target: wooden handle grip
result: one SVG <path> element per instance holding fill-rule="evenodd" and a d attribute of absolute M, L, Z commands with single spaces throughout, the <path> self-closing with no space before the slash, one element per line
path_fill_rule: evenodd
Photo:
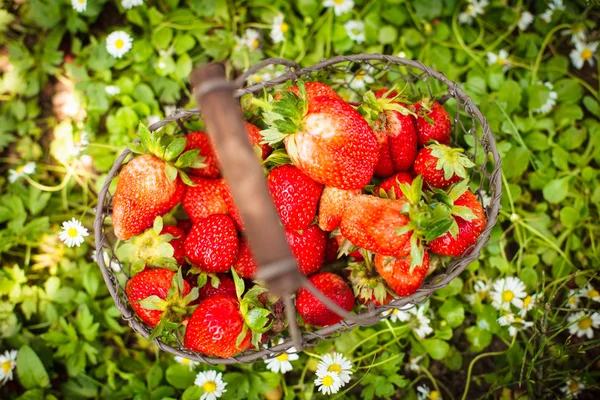
<path fill-rule="evenodd" d="M 265 281 L 269 289 L 276 295 L 288 295 L 295 292 L 302 284 L 305 278 L 298 271 L 295 260 L 287 242 L 267 186 L 263 169 L 258 161 L 247 133 L 237 101 L 233 97 L 234 85 L 225 79 L 225 69 L 223 63 L 215 63 L 197 68 L 190 74 L 190 80 L 205 123 L 206 130 L 214 145 L 221 165 L 221 170 L 231 189 L 235 203 L 243 220 L 246 234 L 259 267 L 257 279 Z"/>

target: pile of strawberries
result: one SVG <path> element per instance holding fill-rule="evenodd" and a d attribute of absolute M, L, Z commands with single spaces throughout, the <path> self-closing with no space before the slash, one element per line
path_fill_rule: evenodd
<path fill-rule="evenodd" d="M 322 83 L 298 81 L 296 85 L 256 100 L 251 107 L 252 118 L 246 124 L 248 136 L 264 166 L 272 198 L 301 273 L 309 277 L 310 282 L 345 310 L 357 309 L 370 303 L 385 304 L 397 297 L 413 294 L 435 267 L 451 257 L 460 257 L 474 245 L 487 224 L 483 207 L 469 188 L 469 169 L 475 166 L 460 148 L 450 148 L 452 126 L 449 116 L 441 104 L 425 98 L 412 103 L 391 89 L 365 93 L 362 104 L 348 104 L 332 88 Z M 154 329 L 152 336 L 173 342 L 178 336 L 187 348 L 211 356 L 228 357 L 252 347 L 256 348 L 286 330 L 282 300 L 272 296 L 260 282 L 252 281 L 258 267 L 244 233 L 244 227 L 227 183 L 220 176 L 220 165 L 208 136 L 200 131 L 185 135 L 168 135 L 140 126 L 140 142 L 129 147 L 137 155 L 122 168 L 112 203 L 112 220 L 115 235 L 124 242 L 117 250 L 118 259 L 130 268 L 131 277 L 126 285 L 127 298 L 140 319 Z M 295 296 L 297 311 L 308 329 L 336 324 L 341 319 L 303 288 Z"/>

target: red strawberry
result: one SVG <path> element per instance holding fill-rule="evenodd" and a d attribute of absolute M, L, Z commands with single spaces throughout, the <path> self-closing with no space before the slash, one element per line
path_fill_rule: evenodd
<path fill-rule="evenodd" d="M 222 184 L 221 191 L 223 198 L 228 210 L 231 217 L 239 230 L 244 231 L 243 221 L 239 212 L 234 202 L 232 193 L 228 184 L 223 179 Z"/>
<path fill-rule="evenodd" d="M 198 301 L 202 301 L 210 297 L 218 295 L 228 295 L 234 298 L 237 298 L 234 282 L 231 277 L 225 274 L 217 274 L 218 279 L 214 280 L 214 286 L 212 278 L 208 278 L 207 282 L 199 289 L 198 296 Z M 197 275 L 190 275 L 195 278 Z"/>
<path fill-rule="evenodd" d="M 235 206 L 231 192 L 229 187 L 224 179 L 207 179 L 199 177 L 192 177 L 191 180 L 197 186 L 191 186 L 187 187 L 182 203 L 185 210 L 192 222 L 196 223 L 209 216 L 215 214 L 230 214 L 239 229 L 243 230 L 242 220 L 238 210 Z"/>
<path fill-rule="evenodd" d="M 169 242 L 172 246 L 174 250 L 173 256 L 177 262 L 180 266 L 184 264 L 185 258 L 184 246 L 185 238 L 185 234 L 184 230 L 176 226 L 172 225 L 165 225 L 162 230 L 160 234 L 169 234 L 173 236 L 173 239 Z"/>
<path fill-rule="evenodd" d="M 479 237 L 487 225 L 487 221 L 485 213 L 477 198 L 472 192 L 467 190 L 459 197 L 454 202 L 454 206 L 465 207 L 472 212 L 465 214 L 463 210 L 458 209 L 459 214 L 466 218 L 467 214 L 471 214 L 468 220 L 454 214 L 454 219 L 457 225 L 457 230 L 454 238 L 452 234 L 452 229 L 444 235 L 433 240 L 429 243 L 429 247 L 432 252 L 439 254 L 453 257 L 457 257 L 461 256 L 463 252 L 476 243 Z"/>
<path fill-rule="evenodd" d="M 208 135 L 202 132 L 194 132 L 187 135 L 187 142 L 185 150 L 200 149 L 199 155 L 204 158 L 203 162 L 206 166 L 202 168 L 190 168 L 189 172 L 193 175 L 208 178 L 217 178 L 220 176 L 219 163 L 218 159 L 214 151 L 214 149 Z"/>
<path fill-rule="evenodd" d="M 296 308 L 306 324 L 314 325 L 320 327 L 332 325 L 342 320 L 342 318 L 329 309 L 315 297 L 306 288 L 301 288 L 298 292 L 296 300 Z M 354 297 L 350 288 L 340 276 L 330 273 L 320 273 L 310 277 L 309 280 L 313 285 L 336 304 L 347 311 L 352 310 L 354 303 Z"/>
<path fill-rule="evenodd" d="M 258 268 L 258 265 L 252 253 L 248 242 L 245 238 L 240 241 L 240 245 L 237 257 L 234 263 L 233 267 L 239 276 L 243 278 L 250 279 L 254 278 Z"/>
<path fill-rule="evenodd" d="M 229 295 L 215 295 L 202 301 L 192 315 L 187 325 L 184 341 L 184 345 L 187 349 L 200 352 L 208 355 L 226 358 L 250 348 L 252 333 L 249 329 L 237 346 L 236 341 L 244 329 L 245 323 L 244 318 L 240 311 L 240 307 L 238 299 Z"/>
<path fill-rule="evenodd" d="M 429 255 L 425 249 L 422 264 L 417 266 L 410 273 L 411 258 L 409 255 L 398 257 L 385 256 L 381 254 L 376 254 L 374 262 L 377 270 L 381 276 L 395 293 L 400 296 L 407 296 L 416 292 L 420 288 L 429 267 Z"/>
<path fill-rule="evenodd" d="M 300 232 L 286 228 L 285 231 L 286 238 L 289 244 L 293 254 L 297 261 L 299 271 L 305 275 L 310 275 L 315 273 L 320 270 L 324 262 L 327 237 L 325 232 L 315 225 L 311 225 Z"/>
<path fill-rule="evenodd" d="M 319 209 L 318 222 L 320 227 L 325 231 L 334 231 L 339 225 L 344 211 L 348 202 L 362 192 L 359 190 L 344 190 L 332 187 L 326 186 L 323 191 L 319 204 Z"/>
<path fill-rule="evenodd" d="M 265 160 L 269 156 L 272 151 L 272 149 L 269 145 L 265 143 L 260 143 L 264 140 L 262 135 L 260 133 L 260 129 L 256 126 L 250 123 L 245 121 L 245 126 L 252 145 L 255 146 L 259 146 L 262 152 L 262 159 Z"/>
<path fill-rule="evenodd" d="M 375 166 L 374 175 L 378 177 L 388 177 L 393 174 L 396 170 L 390 149 L 389 140 L 387 134 L 383 132 L 378 130 L 373 130 L 377 140 L 379 151 L 379 156 L 377 165 Z"/>
<path fill-rule="evenodd" d="M 417 154 L 417 135 L 413 115 L 404 115 L 397 111 L 388 111 L 386 114 L 386 121 L 383 128 L 388 136 L 389 140 L 390 153 L 394 163 L 395 171 L 406 171 L 411 169 Z M 398 103 L 404 106 L 404 104 Z"/>
<path fill-rule="evenodd" d="M 300 230 L 304 229 L 315 219 L 317 206 L 323 189 L 323 186 L 314 181 L 305 174 L 299 169 L 289 164 L 273 168 L 268 178 L 268 186 L 282 224 L 287 228 L 295 230 Z"/>
<path fill-rule="evenodd" d="M 235 226 L 231 218 L 227 215 L 219 214 L 211 215 L 197 223 L 194 224 L 185 241 L 185 252 L 186 256 L 191 263 L 199 267 L 203 272 L 212 273 L 225 272 L 229 270 L 236 258 L 238 250 L 239 243 Z"/>
<path fill-rule="evenodd" d="M 463 154 L 464 149 L 458 148 L 454 148 L 444 145 L 434 143 L 420 150 L 414 165 L 415 173 L 423 176 L 423 180 L 431 187 L 442 188 L 446 188 L 467 178 L 468 174 L 467 168 L 471 168 L 475 165 L 470 159 Z"/>
<path fill-rule="evenodd" d="M 338 258 L 338 252 L 339 248 L 338 243 L 336 239 L 336 237 L 329 237 L 326 242 L 325 257 L 324 263 L 329 264 L 335 262 Z"/>
<path fill-rule="evenodd" d="M 402 192 L 400 188 L 400 184 L 403 183 L 412 184 L 413 179 L 411 175 L 405 172 L 399 172 L 380 183 L 380 185 L 376 187 L 373 193 L 378 196 L 381 196 L 381 189 L 386 193 L 389 198 L 396 199 L 403 197 Z"/>
<path fill-rule="evenodd" d="M 178 219 L 176 225 L 186 233 L 184 234 L 187 234 L 191 228 L 193 224 L 193 223 L 191 220 L 187 219 Z"/>
<path fill-rule="evenodd" d="M 341 225 L 341 234 L 349 240 L 352 244 L 370 251 L 384 254 L 397 256 L 404 255 L 404 248 L 411 233 L 397 234 L 395 230 L 409 223 L 409 217 L 402 214 L 402 208 L 408 202 L 404 199 L 392 200 L 366 195 L 359 195 L 349 202 L 343 214 Z"/>
<path fill-rule="evenodd" d="M 183 311 L 178 309 L 186 306 L 184 299 L 190 292 L 190 285 L 184 280 L 182 290 L 175 290 L 172 296 L 169 299 L 168 294 L 173 285 L 173 278 L 177 272 L 161 268 L 155 268 L 153 269 L 147 269 L 133 276 L 126 284 L 126 292 L 130 305 L 143 322 L 152 327 L 157 326 L 164 314 L 165 318 L 171 321 L 176 321 L 175 315 Z M 144 300 L 152 296 L 157 296 L 162 302 L 159 301 L 162 309 L 157 309 L 153 307 L 146 309 Z"/>
<path fill-rule="evenodd" d="M 184 184 L 178 175 L 173 181 L 167 177 L 165 170 L 166 162 L 150 154 L 144 154 L 133 159 L 124 166 L 121 170 L 112 204 L 112 221 L 115 235 L 120 239 L 124 240 L 141 233 L 152 226 L 156 217 L 167 213 L 181 201 L 185 188 Z"/>
<path fill-rule="evenodd" d="M 307 82 L 304 84 L 307 97 L 307 100 L 310 100 L 316 97 L 323 96 L 330 97 L 341 98 L 331 87 L 323 83 L 319 82 Z M 300 96 L 299 90 L 298 86 L 294 86 L 287 89 L 292 92 L 298 96 Z"/>
<path fill-rule="evenodd" d="M 423 146 L 427 145 L 432 139 L 439 143 L 449 145 L 451 141 L 451 124 L 450 117 L 445 109 L 440 103 L 429 100 L 421 100 L 414 105 L 418 115 L 416 122 L 417 127 L 419 144 Z"/>

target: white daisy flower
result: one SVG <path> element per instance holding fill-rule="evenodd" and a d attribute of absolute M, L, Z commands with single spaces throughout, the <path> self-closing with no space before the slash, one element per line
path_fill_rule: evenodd
<path fill-rule="evenodd" d="M 163 110 L 165 116 L 169 116 L 173 114 L 177 111 L 177 106 L 175 105 L 165 105 Z"/>
<path fill-rule="evenodd" d="M 326 354 L 317 365 L 316 375 L 322 378 L 328 373 L 332 372 L 337 373 L 342 383 L 342 386 L 348 383 L 350 380 L 352 365 L 350 361 L 340 353 L 336 352 L 332 354 Z"/>
<path fill-rule="evenodd" d="M 523 330 L 529 328 L 533 326 L 533 322 L 529 321 L 525 321 L 522 317 L 515 317 L 515 315 L 511 313 L 508 313 L 497 319 L 497 321 L 500 326 L 509 326 L 509 336 L 515 336 L 519 330 Z"/>
<path fill-rule="evenodd" d="M 573 377 L 567 382 L 565 386 L 561 387 L 561 391 L 566 395 L 566 398 L 570 398 L 577 397 L 580 391 L 584 389 L 585 385 L 581 382 L 579 378 L 575 377 Z"/>
<path fill-rule="evenodd" d="M 413 327 L 414 332 L 422 339 L 426 337 L 431 334 L 433 330 L 430 325 L 431 321 L 428 317 L 424 315 L 424 307 L 418 307 L 418 308 L 415 320 L 417 323 L 415 327 Z"/>
<path fill-rule="evenodd" d="M 420 360 L 424 357 L 422 354 L 421 356 L 415 357 L 410 356 L 409 359 L 408 365 L 408 369 L 414 372 L 418 372 L 421 370 L 421 366 L 419 364 Z"/>
<path fill-rule="evenodd" d="M 291 347 L 290 349 L 276 357 L 265 360 L 266 368 L 272 372 L 285 374 L 285 373 L 293 370 L 293 365 L 292 367 L 291 361 L 295 361 L 299 359 L 299 357 L 294 347 Z M 281 338 L 277 344 L 281 344 L 284 340 Z"/>
<path fill-rule="evenodd" d="M 533 21 L 534 20 L 534 16 L 528 11 L 524 11 L 521 15 L 521 16 L 518 22 L 518 27 L 521 31 L 525 31 Z"/>
<path fill-rule="evenodd" d="M 351 11 L 354 6 L 354 0 L 326 0 L 322 3 L 324 7 L 329 8 L 333 7 L 335 15 L 339 16 Z"/>
<path fill-rule="evenodd" d="M 179 356 L 175 356 L 174 358 L 176 362 L 183 365 L 187 365 L 190 371 L 191 371 L 198 365 L 200 365 L 200 363 L 196 361 L 186 358 Z"/>
<path fill-rule="evenodd" d="M 538 295 L 534 294 L 535 295 L 530 295 L 526 296 L 523 300 L 523 305 L 521 310 L 519 311 L 519 315 L 524 318 L 527 312 L 531 310 L 532 310 L 535 305 L 536 304 Z"/>
<path fill-rule="evenodd" d="M 73 148 L 71 149 L 71 153 L 74 157 L 75 156 L 79 155 L 83 150 L 89 146 L 88 132 L 86 131 L 82 131 L 80 135 L 78 137 L 74 137 L 73 140 Z"/>
<path fill-rule="evenodd" d="M 66 221 L 62 223 L 62 229 L 59 235 L 59 239 L 65 243 L 68 247 L 72 247 L 79 246 L 84 242 L 84 237 L 89 235 L 87 228 L 83 227 L 80 221 L 74 218 L 70 221 Z"/>
<path fill-rule="evenodd" d="M 71 0 L 72 6 L 76 11 L 80 13 L 85 11 L 87 6 L 87 0 Z"/>
<path fill-rule="evenodd" d="M 117 58 L 121 58 L 125 54 L 132 48 L 132 44 L 133 40 L 130 35 L 123 31 L 115 31 L 107 36 L 106 41 L 106 49 L 113 57 Z"/>
<path fill-rule="evenodd" d="M 576 290 L 570 289 L 568 294 L 567 307 L 572 308 L 577 308 L 579 304 L 579 301 L 578 290 Z"/>
<path fill-rule="evenodd" d="M 546 101 L 540 108 L 533 110 L 535 114 L 536 113 L 544 114 L 550 112 L 555 105 L 556 105 L 556 101 L 558 97 L 558 96 L 557 92 L 553 91 L 553 85 L 549 82 L 545 82 L 544 85 L 545 86 L 549 89 L 549 92 L 548 97 Z"/>
<path fill-rule="evenodd" d="M 16 366 L 16 361 L 18 350 L 8 350 L 4 352 L 6 353 L 0 355 L 0 381 L 3 385 L 8 381 L 13 379 L 13 371 Z"/>
<path fill-rule="evenodd" d="M 285 33 L 289 31 L 289 26 L 284 20 L 284 15 L 280 14 L 274 18 L 273 21 L 270 36 L 274 44 L 275 43 L 279 43 L 285 40 Z"/>
<path fill-rule="evenodd" d="M 13 183 L 22 177 L 30 175 L 35 172 L 36 167 L 36 163 L 32 162 L 29 162 L 24 165 L 18 167 L 14 169 L 9 169 L 9 175 L 8 179 L 10 183 Z"/>
<path fill-rule="evenodd" d="M 225 387 L 228 384 L 222 380 L 222 373 L 211 370 L 204 372 L 199 372 L 195 379 L 194 384 L 201 387 L 204 391 L 204 392 L 200 398 L 202 400 L 214 400 L 222 396 L 226 391 Z"/>
<path fill-rule="evenodd" d="M 491 288 L 490 282 L 479 280 L 474 283 L 473 288 L 474 293 L 465 295 L 467 301 L 471 304 L 475 304 L 477 298 L 482 302 L 487 296 Z"/>
<path fill-rule="evenodd" d="M 572 43 L 581 42 L 585 42 L 586 40 L 586 36 L 585 27 L 581 25 L 577 25 L 569 29 L 567 29 L 562 32 L 562 36 L 566 36 L 571 35 L 570 39 Z"/>
<path fill-rule="evenodd" d="M 594 301 L 599 302 L 600 302 L 600 293 L 592 286 L 588 282 L 588 285 L 584 288 L 578 290 L 576 294 L 577 297 L 588 298 Z"/>
<path fill-rule="evenodd" d="M 589 339 L 593 338 L 594 335 L 593 328 L 600 328 L 600 314 L 596 312 L 589 314 L 581 311 L 576 313 L 571 314 L 567 319 L 570 324 L 573 323 L 569 328 L 569 333 L 578 337 L 581 337 L 585 335 Z M 578 322 L 574 323 L 576 321 Z"/>
<path fill-rule="evenodd" d="M 365 25 L 363 21 L 353 20 L 349 20 L 343 25 L 349 38 L 358 43 L 363 43 L 365 40 Z"/>
<path fill-rule="evenodd" d="M 236 37 L 237 46 L 242 47 L 246 47 L 250 50 L 256 50 L 260 45 L 260 34 L 258 30 L 252 29 L 246 29 L 244 36 L 240 38 Z"/>
<path fill-rule="evenodd" d="M 109 96 L 114 96 L 120 94 L 120 88 L 117 86 L 113 85 L 109 85 L 105 87 L 105 93 Z"/>
<path fill-rule="evenodd" d="M 130 9 L 136 6 L 140 6 L 144 4 L 144 1 L 142 0 L 121 0 L 121 4 L 124 9 Z"/>
<path fill-rule="evenodd" d="M 496 280 L 493 284 L 493 289 L 490 294 L 490 298 L 492 299 L 492 306 L 499 309 L 510 311 L 510 306 L 511 304 L 520 309 L 523 307 L 523 299 L 527 296 L 525 284 L 518 278 L 514 277 L 507 277 L 505 278 Z"/>
<path fill-rule="evenodd" d="M 488 63 L 488 65 L 492 65 L 497 64 L 502 66 L 505 72 L 506 71 L 510 68 L 510 62 L 508 59 L 509 55 L 507 51 L 505 49 L 501 49 L 503 50 L 500 50 L 498 54 L 497 54 L 490 52 L 487 53 Z"/>
<path fill-rule="evenodd" d="M 562 0 L 550 0 L 550 3 L 548 4 L 548 8 L 545 12 L 540 15 L 540 17 L 544 22 L 549 23 L 552 19 L 554 12 L 558 10 L 558 11 L 563 10 L 566 8 L 563 4 Z"/>
<path fill-rule="evenodd" d="M 103 251 L 103 257 L 105 265 L 110 267 L 114 272 L 118 272 L 121 271 L 121 267 L 119 263 L 117 261 L 113 261 L 107 251 Z M 97 254 L 97 250 L 93 250 L 91 256 L 92 260 L 97 263 L 98 261 Z"/>
<path fill-rule="evenodd" d="M 441 400 L 442 398 L 441 394 L 437 391 L 431 391 L 426 385 L 422 385 L 417 387 L 417 399 L 420 400 Z"/>
<path fill-rule="evenodd" d="M 147 125 L 149 126 L 155 123 L 160 121 L 161 120 L 160 116 L 156 115 L 149 115 L 147 118 Z"/>
<path fill-rule="evenodd" d="M 591 66 L 595 65 L 594 64 L 594 58 L 597 57 L 598 42 L 593 42 L 587 43 L 576 41 L 575 44 L 575 48 L 571 51 L 570 55 L 571 61 L 574 67 L 578 69 L 582 68 L 586 62 Z"/>
<path fill-rule="evenodd" d="M 359 68 L 354 74 L 349 77 L 349 86 L 356 90 L 363 90 L 366 88 L 366 84 L 370 84 L 374 82 L 373 77 L 369 74 L 369 70 L 363 68 Z"/>
<path fill-rule="evenodd" d="M 394 309 L 389 313 L 389 317 L 390 321 L 394 323 L 399 321 L 402 322 L 406 322 L 410 320 L 412 316 L 416 314 L 416 307 L 410 304 L 406 304 L 406 305 L 399 309 Z"/>
<path fill-rule="evenodd" d="M 322 394 L 327 395 L 333 394 L 337 393 L 342 386 L 343 386 L 343 382 L 340 378 L 339 374 L 335 372 L 327 372 L 321 376 L 319 376 L 315 379 L 314 383 Z"/>
<path fill-rule="evenodd" d="M 467 6 L 464 12 L 461 12 L 458 17 L 458 21 L 462 24 L 471 24 L 477 16 L 485 14 L 485 9 L 489 4 L 487 0 L 471 0 Z"/>

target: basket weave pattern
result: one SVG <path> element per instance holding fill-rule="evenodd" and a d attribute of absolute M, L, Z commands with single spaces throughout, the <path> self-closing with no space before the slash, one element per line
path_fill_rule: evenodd
<path fill-rule="evenodd" d="M 268 66 L 283 66 L 285 71 L 275 78 L 236 90 L 234 95 L 238 98 L 248 94 L 258 96 L 291 80 L 297 79 L 326 81 L 335 89 L 358 101 L 365 90 L 374 83 L 381 83 L 387 87 L 394 85 L 408 94 L 434 97 L 440 102 L 453 102 L 455 110 L 453 125 L 453 141 L 463 148 L 468 143 L 467 155 L 476 163 L 471 175 L 472 186 L 482 203 L 484 196 L 489 197 L 489 205 L 484 208 L 488 223 L 478 241 L 463 257 L 452 260 L 425 280 L 424 286 L 412 295 L 397 299 L 386 305 L 374 307 L 372 303 L 352 321 L 348 320 L 314 331 L 302 331 L 302 344 L 309 347 L 323 340 L 330 340 L 359 325 L 366 325 L 385 317 L 390 310 L 425 302 L 433 292 L 446 286 L 480 255 L 481 250 L 489 240 L 490 233 L 498 218 L 501 193 L 500 160 L 495 141 L 485 118 L 472 101 L 456 83 L 419 62 L 396 57 L 376 54 L 335 57 L 307 68 L 300 68 L 296 63 L 281 59 L 268 59 L 250 68 L 234 82 L 241 88 L 251 76 Z M 126 149 L 116 160 L 99 195 L 94 226 L 97 252 L 102 255 L 105 250 L 110 256 L 109 266 L 100 255 L 98 261 L 104 279 L 117 307 L 133 330 L 148 338 L 152 329 L 138 320 L 128 302 L 124 287 L 126 280 L 130 277 L 126 266 L 121 264 L 114 253 L 115 241 L 110 224 L 106 219 L 110 220 L 112 197 L 107 190 L 131 152 Z M 289 337 L 281 344 L 258 350 L 250 350 L 230 358 L 215 358 L 185 349 L 182 343 L 172 346 L 157 339 L 152 340 L 161 350 L 193 360 L 213 364 L 225 364 L 248 363 L 280 354 L 294 346 Z M 179 110 L 169 117 L 150 126 L 150 130 L 154 131 L 168 124 L 177 123 L 185 132 L 185 121 L 198 118 L 202 115 L 198 109 Z M 109 268 L 115 263 L 122 268 Z"/>

